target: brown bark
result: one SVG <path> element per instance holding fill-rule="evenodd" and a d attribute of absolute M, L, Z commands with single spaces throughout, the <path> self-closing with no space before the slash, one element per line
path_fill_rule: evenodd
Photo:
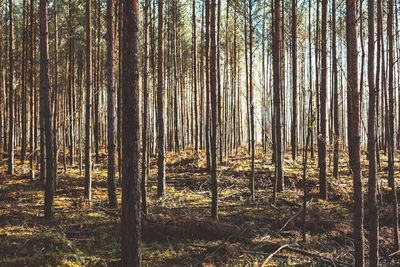
<path fill-rule="evenodd" d="M 91 0 L 86 0 L 86 111 L 85 134 L 85 198 L 91 201 L 91 189 L 92 185 L 91 172 L 91 108 L 92 72 L 92 51 L 91 40 L 92 36 L 91 21 Z"/>
<path fill-rule="evenodd" d="M 320 96 L 320 134 L 318 137 L 318 156 L 319 174 L 320 196 L 321 199 L 328 199 L 327 192 L 326 163 L 326 145 L 327 141 L 326 126 L 326 109 L 327 87 L 327 4 L 328 0 L 322 0 L 322 11 L 321 34 L 321 73 Z"/>
<path fill-rule="evenodd" d="M 166 185 L 165 180 L 165 144 L 164 121 L 164 94 L 163 75 L 164 71 L 163 64 L 163 24 L 164 16 L 163 14 L 164 0 L 159 0 L 158 5 L 158 78 L 157 101 L 157 121 L 158 139 L 157 138 L 158 147 L 158 196 L 161 197 L 165 194 L 165 189 Z"/>
<path fill-rule="evenodd" d="M 14 94 L 13 81 L 14 69 L 13 46 L 13 0 L 9 0 L 9 85 L 9 99 L 8 103 L 9 105 L 8 109 L 9 113 L 9 126 L 8 149 L 8 173 L 13 175 L 14 171 L 14 106 L 13 102 Z"/>
<path fill-rule="evenodd" d="M 40 42 L 40 102 L 43 118 L 42 118 L 44 127 L 46 150 L 46 177 L 45 200 L 44 214 L 46 218 L 51 218 L 53 215 L 53 203 L 55 187 L 55 182 L 54 184 L 56 173 L 54 159 L 53 134 L 51 126 L 50 88 L 49 75 L 49 57 L 48 34 L 48 2 L 45 0 L 40 0 Z"/>
<path fill-rule="evenodd" d="M 356 0 L 346 0 L 346 27 L 347 53 L 348 101 L 348 134 L 349 158 L 351 170 L 353 174 L 354 201 L 354 213 L 353 220 L 354 228 L 355 262 L 355 266 L 364 266 L 364 246 L 363 223 L 364 212 L 363 211 L 363 197 L 361 177 L 360 152 L 360 121 L 359 104 L 360 98 L 358 84 L 358 59 L 356 25 Z"/>
<path fill-rule="evenodd" d="M 297 6 L 297 0 L 292 0 L 292 116 L 291 135 L 291 139 L 292 159 L 295 160 L 297 152 L 297 16 L 296 12 Z"/>
<path fill-rule="evenodd" d="M 368 154 L 369 166 L 368 189 L 369 228 L 370 241 L 369 250 L 370 266 L 377 267 L 379 263 L 379 253 L 378 248 L 379 232 L 378 223 L 379 225 L 376 192 L 377 194 L 376 157 L 376 133 L 375 129 L 376 109 L 375 105 L 376 101 L 376 90 L 374 82 L 374 71 L 375 63 L 374 59 L 375 53 L 375 25 L 374 16 L 375 8 L 374 10 L 375 0 L 368 0 L 368 75 L 369 97 L 368 126 Z"/>
<path fill-rule="evenodd" d="M 283 181 L 282 158 L 282 148 L 281 125 L 281 98 L 280 91 L 281 87 L 280 82 L 281 82 L 280 75 L 281 68 L 280 45 L 281 41 L 280 20 L 280 0 L 274 0 L 273 13 L 273 40 L 272 44 L 273 54 L 273 71 L 274 93 L 274 112 L 275 134 L 275 172 L 274 195 L 274 201 L 276 198 L 276 192 L 283 190 Z"/>
<path fill-rule="evenodd" d="M 211 0 L 210 11 L 210 42 L 211 46 L 210 61 L 210 81 L 212 122 L 211 127 L 211 150 L 212 172 L 211 183 L 212 201 L 211 214 L 212 218 L 217 219 L 218 217 L 218 188 L 217 165 L 217 134 L 218 130 L 217 109 L 217 71 L 216 67 L 217 63 L 216 33 L 216 0 Z"/>
<path fill-rule="evenodd" d="M 114 208 L 117 207 L 116 187 L 115 172 L 116 167 L 115 156 L 116 149 L 115 146 L 115 96 L 114 73 L 114 21 L 113 17 L 114 13 L 114 0 L 107 0 L 107 13 L 106 17 L 107 21 L 107 39 L 106 37 L 107 45 L 107 119 L 108 127 L 107 125 L 108 148 L 108 174 L 107 178 L 108 186 L 108 191 L 109 205 Z"/>
<path fill-rule="evenodd" d="M 340 133 L 339 122 L 339 115 L 338 92 L 338 75 L 337 66 L 336 43 L 336 0 L 332 0 L 332 64 L 333 72 L 332 70 L 333 78 L 333 99 L 334 127 L 333 125 L 334 131 L 334 156 L 333 154 L 334 159 L 333 176 L 336 180 L 338 177 L 338 171 L 339 149 L 339 137 Z"/>
<path fill-rule="evenodd" d="M 21 163 L 24 163 L 26 154 L 27 136 L 27 103 L 26 105 L 27 99 L 26 76 L 26 41 L 26 0 L 23 0 L 23 19 L 22 50 L 23 48 L 22 55 L 22 66 L 21 77 L 22 93 L 21 91 L 22 97 L 22 126 L 21 153 Z"/>
<path fill-rule="evenodd" d="M 141 209 L 145 216 L 148 212 L 147 201 L 147 191 L 146 187 L 147 183 L 147 153 L 151 152 L 147 150 L 148 128 L 148 76 L 149 54 L 149 45 L 148 41 L 149 35 L 149 18 L 150 0 L 146 0 L 144 4 L 144 47 L 143 70 L 143 98 L 142 135 L 142 161 L 141 174 L 142 178 L 141 183 L 141 194 L 142 200 L 141 205 Z"/>
<path fill-rule="evenodd" d="M 400 249 L 399 237 L 398 212 L 398 203 L 396 189 L 396 185 L 394 177 L 394 114 L 394 67 L 393 44 L 393 0 L 388 0 L 388 10 L 387 25 L 388 47 L 388 62 L 389 82 L 388 86 L 389 94 L 389 114 L 387 114 L 388 120 L 387 131 L 388 129 L 388 153 L 389 151 L 388 160 L 389 184 L 391 187 L 391 192 L 393 204 L 393 219 L 394 243 L 396 250 Z"/>
<path fill-rule="evenodd" d="M 123 118 L 122 123 L 122 192 L 122 216 L 121 221 L 122 243 L 122 266 L 141 266 L 141 231 L 140 198 L 139 165 L 140 156 L 139 149 L 139 66 L 138 40 L 139 36 L 139 5 L 138 0 L 124 0 L 123 36 L 122 45 L 122 114 Z"/>

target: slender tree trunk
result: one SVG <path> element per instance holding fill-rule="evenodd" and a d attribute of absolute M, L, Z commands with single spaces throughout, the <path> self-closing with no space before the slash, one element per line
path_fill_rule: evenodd
<path fill-rule="evenodd" d="M 58 65 L 58 11 L 57 0 L 54 0 L 53 4 L 54 12 L 54 71 L 53 92 L 54 100 L 53 115 L 53 135 L 54 141 L 53 139 L 54 151 L 54 167 L 57 175 L 58 152 L 57 137 L 58 130 L 57 132 L 58 126 L 57 124 L 58 120 Z"/>
<path fill-rule="evenodd" d="M 320 134 L 318 138 L 319 173 L 320 195 L 320 199 L 328 199 L 327 193 L 326 164 L 326 145 L 327 141 L 326 126 L 326 108 L 327 86 L 327 4 L 328 0 L 322 0 L 322 6 L 321 39 L 321 73 L 320 96 Z"/>
<path fill-rule="evenodd" d="M 297 0 L 292 0 L 292 110 L 293 110 L 292 114 L 291 137 L 292 159 L 295 160 L 297 152 L 297 147 L 296 149 L 297 143 L 297 16 L 296 12 L 297 6 Z"/>
<path fill-rule="evenodd" d="M 364 266 L 364 246 L 363 223 L 364 212 L 363 211 L 363 198 L 361 176 L 360 151 L 360 138 L 359 134 L 360 122 L 359 104 L 360 98 L 358 84 L 358 59 L 356 25 L 356 0 L 346 0 L 346 27 L 347 49 L 347 53 L 348 101 L 348 132 L 349 154 L 350 167 L 353 174 L 354 200 L 355 198 L 353 219 L 354 227 L 355 263 L 356 266 Z"/>
<path fill-rule="evenodd" d="M 158 196 L 161 197 L 165 194 L 166 181 L 165 180 L 165 146 L 164 119 L 164 94 L 163 75 L 164 71 L 163 62 L 163 23 L 164 17 L 163 12 L 164 4 L 164 0 L 159 0 L 158 3 L 158 78 L 157 101 L 157 109 L 158 143 Z"/>
<path fill-rule="evenodd" d="M 398 204 L 396 189 L 396 185 L 394 177 L 394 115 L 394 67 L 393 44 L 393 0 L 388 0 L 388 11 L 387 24 L 388 46 L 389 82 L 389 108 L 388 121 L 389 121 L 387 130 L 389 131 L 388 134 L 389 139 L 388 142 L 388 150 L 389 154 L 388 159 L 389 183 L 391 187 L 391 191 L 393 204 L 393 221 L 394 241 L 395 249 L 399 250 L 400 242 L 399 244 Z"/>
<path fill-rule="evenodd" d="M 199 129 L 198 118 L 197 87 L 197 49 L 196 28 L 196 0 L 193 0 L 193 9 L 192 7 L 193 13 L 193 22 L 192 20 L 193 26 L 193 44 L 192 42 L 193 50 L 193 83 L 194 105 L 194 110 L 195 128 L 194 132 L 195 134 L 194 138 L 195 144 L 195 151 L 198 151 L 199 146 L 198 143 L 198 135 Z"/>
<path fill-rule="evenodd" d="M 115 99 L 114 72 L 114 4 L 114 0 L 107 0 L 107 13 L 106 17 L 107 21 L 107 86 L 107 120 L 108 125 L 107 129 L 108 145 L 108 191 L 109 205 L 114 208 L 117 207 L 116 187 L 115 172 L 116 167 L 115 158 Z"/>
<path fill-rule="evenodd" d="M 281 104 L 280 91 L 281 87 L 280 82 L 281 82 L 280 75 L 281 68 L 280 45 L 281 41 L 280 26 L 280 0 L 274 0 L 273 13 L 273 40 L 272 44 L 273 54 L 273 70 L 274 92 L 274 107 L 275 139 L 276 148 L 275 155 L 275 173 L 274 196 L 273 196 L 275 202 L 276 198 L 276 191 L 282 191 L 283 187 L 283 181 L 282 158 L 282 148 L 281 125 L 281 121 L 280 117 L 281 111 Z"/>
<path fill-rule="evenodd" d="M 147 201 L 147 191 L 146 187 L 147 183 L 147 153 L 150 153 L 147 149 L 148 129 L 147 131 L 148 117 L 148 76 L 149 54 L 149 45 L 148 41 L 149 35 L 149 16 L 150 0 L 146 0 L 144 4 L 144 43 L 143 76 L 143 112 L 142 121 L 143 119 L 142 128 L 142 169 L 141 192 L 142 200 L 141 205 L 142 211 L 146 216 L 148 212 Z"/>
<path fill-rule="evenodd" d="M 211 101 L 212 124 L 211 127 L 211 147 L 212 169 L 211 189 L 212 193 L 212 203 L 211 214 L 212 218 L 217 219 L 218 217 L 218 188 L 217 165 L 217 134 L 218 130 L 217 109 L 217 71 L 216 67 L 217 63 L 216 33 L 216 0 L 211 0 L 210 11 L 210 42 L 211 46 L 210 61 L 210 79 Z"/>
<path fill-rule="evenodd" d="M 378 218 L 377 201 L 376 195 L 377 191 L 376 160 L 376 130 L 375 132 L 376 109 L 375 105 L 376 101 L 376 91 L 374 83 L 374 73 L 375 63 L 374 59 L 375 53 L 375 15 L 374 0 L 368 0 L 368 74 L 369 96 L 368 127 L 368 153 L 369 167 L 368 190 L 369 225 L 370 242 L 369 249 L 370 267 L 377 267 L 379 263 L 379 253 L 378 249 L 379 231 L 379 222 Z"/>
<path fill-rule="evenodd" d="M 336 43 L 336 0 L 332 0 L 332 64 L 333 72 L 332 70 L 333 78 L 333 102 L 334 124 L 334 161 L 333 176 L 336 180 L 338 177 L 338 172 L 339 150 L 339 137 L 340 133 L 339 122 L 339 115 L 338 92 L 338 77 L 337 66 Z"/>
<path fill-rule="evenodd" d="M 9 102 L 8 100 L 9 108 L 9 127 L 8 150 L 8 173 L 13 175 L 14 171 L 14 106 L 13 102 L 14 96 L 13 80 L 14 70 L 13 45 L 13 0 L 9 0 Z"/>
<path fill-rule="evenodd" d="M 308 31 L 309 51 L 309 88 L 310 92 L 309 97 L 310 106 L 309 111 L 309 116 L 313 117 L 314 119 L 314 114 L 312 110 L 313 106 L 313 99 L 312 80 L 312 51 L 311 32 L 311 1 L 313 0 L 309 0 L 309 5 L 308 14 L 309 18 Z M 314 152 L 313 143 L 314 145 L 313 139 L 314 135 L 313 134 L 314 132 L 312 128 L 311 130 L 310 143 L 311 159 L 315 158 L 314 157 Z M 316 75 L 318 75 L 317 72 Z"/>
<path fill-rule="evenodd" d="M 30 142 L 30 166 L 32 170 L 31 177 L 33 180 L 35 177 L 35 165 L 34 163 L 36 154 L 35 151 L 36 147 L 34 131 L 35 127 L 35 116 L 36 112 L 34 112 L 35 98 L 34 73 L 33 68 L 34 70 L 34 61 L 33 59 L 35 47 L 34 46 L 34 0 L 30 0 L 30 41 L 29 39 L 30 45 L 30 55 L 29 62 L 30 60 L 29 80 L 30 92 L 31 90 L 30 99 Z"/>
<path fill-rule="evenodd" d="M 123 176 L 122 181 L 122 216 L 121 220 L 122 244 L 122 266 L 141 266 L 141 226 L 140 203 L 139 161 L 140 160 L 139 145 L 139 131 L 140 127 L 139 114 L 139 51 L 138 47 L 139 31 L 139 5 L 138 0 L 124 0 L 124 12 L 122 50 L 122 114 L 123 118 L 122 123 L 122 172 Z"/>
<path fill-rule="evenodd" d="M 251 0 L 249 0 L 249 51 L 249 92 L 250 124 L 250 136 L 249 141 L 250 139 L 251 157 L 251 167 L 250 188 L 251 198 L 254 202 L 255 198 L 254 172 L 255 165 L 254 167 L 255 161 L 255 140 L 254 127 L 255 129 L 254 120 L 254 114 L 253 91 L 253 37 L 252 8 L 253 8 Z"/>
<path fill-rule="evenodd" d="M 92 73 L 92 45 L 91 41 L 92 37 L 91 20 L 91 0 L 86 0 L 86 105 L 85 140 L 85 198 L 91 201 L 91 189 L 92 185 L 91 172 L 91 107 Z"/>
<path fill-rule="evenodd" d="M 95 159 L 96 163 L 99 163 L 99 152 L 100 132 L 99 109 L 99 103 L 101 91 L 100 82 L 100 34 L 101 36 L 100 29 L 101 6 L 100 2 L 100 0 L 98 4 L 97 15 L 97 54 L 96 59 L 97 57 L 96 64 L 97 62 L 96 75 L 95 85 L 94 98 L 95 101 L 94 106 L 94 133 Z"/>
<path fill-rule="evenodd" d="M 380 145 L 379 126 L 380 128 L 379 120 L 382 115 L 382 113 L 380 117 L 379 114 L 379 99 L 380 77 L 380 71 L 381 53 L 380 38 L 382 30 L 381 29 L 382 22 L 381 7 L 381 0 L 377 0 L 377 48 L 376 75 L 376 80 L 375 84 L 376 90 L 376 117 L 377 115 L 376 124 L 376 156 L 378 168 L 380 171 Z"/>
<path fill-rule="evenodd" d="M 47 0 L 40 0 L 40 42 L 40 103 L 42 111 L 45 137 L 46 151 L 46 177 L 45 200 L 44 214 L 46 218 L 51 218 L 53 215 L 53 203 L 55 187 L 55 175 L 56 177 L 54 160 L 53 133 L 51 127 L 50 85 L 49 78 L 49 57 L 48 34 L 48 4 Z"/>
<path fill-rule="evenodd" d="M 206 90 L 206 106 L 205 133 L 206 149 L 206 153 L 207 171 L 210 172 L 212 167 L 211 165 L 210 132 L 210 125 L 211 121 L 210 116 L 210 0 L 205 0 L 205 24 L 206 28 L 205 37 L 205 70 L 206 80 L 205 78 L 206 84 L 205 86 Z"/>
<path fill-rule="evenodd" d="M 22 50 L 23 48 L 22 57 L 22 66 L 21 81 L 22 89 L 21 87 L 22 93 L 22 128 L 21 151 L 21 163 L 23 164 L 25 160 L 26 153 L 27 137 L 27 106 L 26 101 L 27 103 L 26 74 L 26 39 L 26 0 L 23 0 L 23 23 Z"/>

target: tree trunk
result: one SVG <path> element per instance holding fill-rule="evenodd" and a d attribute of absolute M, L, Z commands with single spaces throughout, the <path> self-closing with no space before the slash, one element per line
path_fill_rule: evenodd
<path fill-rule="evenodd" d="M 369 249 L 370 267 L 377 267 L 379 263 L 379 253 L 378 249 L 379 231 L 379 225 L 376 193 L 377 187 L 376 164 L 376 139 L 375 124 L 376 114 L 375 116 L 376 109 L 375 105 L 376 101 L 376 91 L 374 83 L 374 71 L 375 63 L 374 59 L 375 51 L 375 30 L 374 11 L 375 13 L 374 4 L 375 0 L 368 0 L 368 74 L 369 96 L 368 127 L 368 153 L 369 167 L 368 190 L 369 225 L 370 244 Z"/>
<path fill-rule="evenodd" d="M 340 133 L 339 122 L 339 115 L 338 92 L 338 77 L 337 66 L 336 43 L 336 0 L 332 0 L 332 54 L 333 60 L 332 58 L 333 78 L 333 102 L 334 124 L 334 161 L 333 176 L 336 180 L 338 177 L 338 172 L 339 150 L 339 137 Z"/>
<path fill-rule="evenodd" d="M 291 137 L 292 159 L 295 160 L 297 152 L 297 147 L 296 149 L 297 143 L 297 16 L 296 12 L 297 6 L 297 0 L 292 0 L 292 106 L 292 114 Z"/>
<path fill-rule="evenodd" d="M 142 212 L 146 215 L 148 214 L 147 199 L 147 191 L 146 187 L 147 183 L 147 153 L 150 153 L 147 149 L 148 129 L 147 130 L 148 118 L 148 76 L 149 54 L 149 45 L 148 41 L 149 35 L 149 16 L 150 0 L 146 0 L 144 4 L 144 42 L 143 75 L 143 112 L 142 121 L 143 119 L 142 128 L 142 168 L 141 193 L 142 199 L 141 206 Z"/>
<path fill-rule="evenodd" d="M 347 53 L 348 101 L 348 135 L 349 157 L 350 165 L 353 175 L 354 199 L 355 199 L 354 208 L 354 214 L 353 218 L 354 228 L 355 260 L 355 266 L 364 266 L 364 246 L 363 223 L 363 218 L 364 214 L 363 209 L 363 198 L 361 177 L 360 154 L 360 138 L 359 133 L 360 123 L 359 104 L 360 98 L 358 84 L 358 59 L 356 27 L 356 0 L 346 0 L 346 27 Z"/>
<path fill-rule="evenodd" d="M 158 196 L 161 197 L 165 194 L 166 181 L 165 180 L 165 147 L 164 118 L 164 95 L 163 74 L 164 70 L 163 63 L 163 23 L 164 17 L 163 12 L 164 0 L 159 0 L 158 5 L 158 78 L 157 101 L 157 112 L 158 144 Z"/>
<path fill-rule="evenodd" d="M 210 11 L 210 42 L 211 46 L 210 61 L 210 79 L 211 101 L 211 111 L 212 115 L 211 134 L 211 147 L 212 169 L 211 187 L 212 195 L 212 203 L 211 214 L 212 218 L 217 219 L 218 217 L 218 188 L 217 165 L 217 134 L 218 130 L 217 109 L 217 67 L 217 59 L 216 36 L 216 0 L 211 0 Z"/>
<path fill-rule="evenodd" d="M 108 191 L 109 205 L 114 208 L 118 207 L 117 206 L 116 188 L 115 171 L 116 167 L 115 158 L 115 100 L 114 72 L 114 4 L 114 0 L 107 0 L 107 13 L 106 17 L 107 21 L 107 87 L 107 120 L 108 125 L 107 129 L 108 145 Z"/>
<path fill-rule="evenodd" d="M 92 185 L 91 172 L 91 107 L 92 73 L 92 50 L 91 41 L 92 37 L 91 20 L 91 0 L 86 0 L 86 105 L 85 140 L 85 198 L 91 201 L 91 189 Z"/>
<path fill-rule="evenodd" d="M 47 0 L 40 0 L 40 52 L 40 102 L 43 118 L 42 118 L 44 127 L 46 150 L 46 176 L 45 199 L 45 205 L 44 212 L 45 218 L 51 218 L 53 215 L 53 203 L 55 187 L 55 183 L 54 183 L 56 174 L 55 172 L 53 138 L 53 134 L 51 124 L 50 90 L 49 73 L 49 57 L 48 34 L 48 4 Z"/>
<path fill-rule="evenodd" d="M 319 168 L 319 174 L 320 196 L 321 199 L 327 199 L 327 190 L 326 167 L 326 145 L 327 141 L 326 126 L 326 107 L 327 85 L 327 0 L 322 0 L 322 6 L 321 39 L 321 73 L 320 96 L 320 134 L 318 137 L 318 154 L 319 158 L 318 162 Z"/>
<path fill-rule="evenodd" d="M 22 62 L 21 81 L 22 89 L 21 87 L 22 93 L 22 129 L 21 152 L 21 163 L 23 164 L 25 160 L 27 140 L 27 106 L 26 101 L 27 103 L 26 72 L 26 55 L 27 51 L 26 46 L 26 0 L 23 0 L 23 25 L 22 50 L 23 48 L 22 57 Z"/>
<path fill-rule="evenodd" d="M 141 231 L 140 198 L 139 165 L 140 156 L 139 149 L 139 66 L 139 51 L 138 47 L 139 31 L 139 5 L 138 0 L 124 0 L 123 36 L 122 45 L 122 114 L 123 118 L 122 123 L 122 175 L 122 216 L 121 221 L 122 243 L 122 266 L 141 266 Z M 162 10 L 162 1 L 160 1 Z"/>
<path fill-rule="evenodd" d="M 14 173 L 14 106 L 13 101 L 14 95 L 13 80 L 14 69 L 13 48 L 13 0 L 9 0 L 9 102 L 8 100 L 9 108 L 9 127 L 8 150 L 8 171 L 9 175 Z"/>
<path fill-rule="evenodd" d="M 394 69 L 393 42 L 393 0 L 388 0 L 388 9 L 387 26 L 388 46 L 389 82 L 389 114 L 387 114 L 389 124 L 387 126 L 389 140 L 387 140 L 388 144 L 388 153 L 389 151 L 388 159 L 389 181 L 389 185 L 391 186 L 391 190 L 393 205 L 393 221 L 394 241 L 395 249 L 398 250 L 400 245 L 399 242 L 398 207 L 398 203 L 396 189 L 396 185 L 394 177 L 394 111 Z"/>
<path fill-rule="evenodd" d="M 192 42 L 193 50 L 193 83 L 194 105 L 194 112 L 195 126 L 194 133 L 195 151 L 198 151 L 199 146 L 198 143 L 198 135 L 199 129 L 198 118 L 197 87 L 197 51 L 196 30 L 196 0 L 193 0 L 193 16 L 192 20 L 193 26 L 193 44 Z"/>
<path fill-rule="evenodd" d="M 275 172 L 274 195 L 274 201 L 276 198 L 276 191 L 282 191 L 283 187 L 283 181 L 282 158 L 282 148 L 281 125 L 281 102 L 280 91 L 281 87 L 280 82 L 281 82 L 280 75 L 281 68 L 280 45 L 281 41 L 280 20 L 280 0 L 274 0 L 273 13 L 273 40 L 272 44 L 273 54 L 273 69 L 274 91 L 274 112 L 275 134 L 275 150 Z"/>

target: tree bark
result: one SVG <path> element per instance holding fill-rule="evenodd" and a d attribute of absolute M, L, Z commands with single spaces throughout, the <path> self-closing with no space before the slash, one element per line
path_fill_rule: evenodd
<path fill-rule="evenodd" d="M 51 218 L 53 215 L 53 206 L 55 186 L 55 176 L 56 176 L 54 160 L 53 134 L 51 124 L 50 90 L 49 73 L 49 57 L 48 34 L 48 4 L 47 0 L 40 0 L 40 52 L 40 102 L 43 118 L 42 118 L 44 127 L 46 150 L 46 176 L 45 199 L 45 203 L 44 212 L 45 218 Z"/>
<path fill-rule="evenodd" d="M 327 0 L 322 0 L 322 11 L 321 34 L 321 73 L 320 96 L 320 134 L 318 137 L 319 174 L 320 196 L 321 199 L 327 199 L 327 189 L 326 166 L 326 145 L 327 141 L 326 126 L 326 107 L 327 85 Z"/>
<path fill-rule="evenodd" d="M 109 205 L 114 208 L 117 207 L 116 187 L 115 172 L 116 167 L 115 156 L 116 149 L 115 142 L 115 97 L 114 74 L 114 6 L 114 0 L 107 0 L 107 17 L 106 15 L 107 23 L 107 83 L 107 120 L 108 125 L 107 129 L 108 145 L 108 191 Z"/>
<path fill-rule="evenodd" d="M 360 137 L 359 133 L 360 123 L 359 104 L 360 98 L 358 84 L 358 59 L 356 25 L 356 0 L 346 0 L 346 27 L 347 53 L 348 101 L 348 143 L 350 167 L 353 174 L 354 200 L 355 198 L 354 209 L 353 224 L 354 224 L 355 266 L 364 266 L 364 246 L 363 223 L 364 212 L 363 211 L 363 197 L 361 177 L 360 152 Z"/>
<path fill-rule="evenodd" d="M 144 4 L 144 42 L 143 75 L 143 112 L 142 121 L 143 119 L 142 128 L 142 170 L 141 191 L 141 195 L 142 199 L 141 206 L 142 211 L 146 216 L 148 212 L 147 201 L 147 191 L 146 187 L 147 183 L 147 165 L 146 163 L 147 159 L 147 155 L 150 151 L 147 150 L 148 128 L 147 123 L 148 125 L 148 76 L 149 54 L 149 45 L 148 41 L 149 35 L 149 16 L 150 0 L 146 0 Z"/>
<path fill-rule="evenodd" d="M 296 149 L 297 143 L 297 16 L 296 12 L 297 6 L 297 0 L 292 0 L 292 114 L 291 137 L 292 159 L 295 160 L 297 152 L 297 147 Z"/>
<path fill-rule="evenodd" d="M 399 237 L 398 212 L 398 203 L 396 189 L 396 185 L 394 177 L 394 114 L 394 67 L 393 44 L 393 0 L 388 0 L 388 10 L 387 25 L 388 47 L 388 57 L 389 87 L 388 86 L 389 94 L 389 114 L 387 114 L 389 124 L 387 126 L 389 140 L 387 140 L 388 144 L 388 153 L 389 151 L 388 160 L 389 184 L 391 186 L 391 190 L 393 205 L 393 219 L 394 243 L 396 250 L 400 249 Z"/>
<path fill-rule="evenodd" d="M 92 50 L 91 41 L 92 37 L 91 20 L 91 0 L 86 0 L 86 105 L 85 140 L 85 198 L 91 201 L 91 189 L 92 185 L 91 172 L 91 112 L 91 107 L 92 73 Z"/>
<path fill-rule="evenodd" d="M 163 12 L 164 4 L 164 0 L 159 0 L 158 3 L 158 78 L 157 101 L 157 116 L 158 140 L 157 138 L 158 146 L 158 196 L 161 197 L 165 194 L 166 181 L 165 180 L 165 144 L 164 121 L 164 94 L 163 75 L 164 71 L 163 62 L 163 23 L 164 17 Z"/>
<path fill-rule="evenodd" d="M 336 43 L 336 0 L 332 0 L 332 57 L 333 57 L 332 61 L 332 65 L 333 71 L 332 70 L 333 78 L 333 102 L 334 124 L 334 156 L 333 154 L 334 159 L 333 176 L 336 180 L 338 177 L 338 172 L 339 150 L 339 137 L 340 133 L 339 120 L 339 115 L 338 92 L 338 75 L 337 66 Z"/>
<path fill-rule="evenodd" d="M 8 149 L 8 173 L 13 175 L 14 171 L 14 106 L 13 102 L 14 94 L 13 81 L 14 69 L 13 46 L 13 0 L 9 0 L 9 102 L 9 108 L 8 106 L 9 112 L 9 126 Z"/>
<path fill-rule="evenodd" d="M 124 0 L 124 4 L 122 52 L 122 152 L 122 217 L 121 221 L 122 243 L 122 266 L 141 266 L 141 230 L 140 199 L 139 164 L 140 157 L 139 148 L 139 65 L 138 43 L 139 33 L 139 5 L 138 0 Z"/>
<path fill-rule="evenodd" d="M 281 120 L 280 116 L 281 112 L 281 102 L 280 91 L 281 87 L 280 82 L 281 82 L 280 75 L 281 68 L 280 45 L 281 41 L 280 30 L 280 0 L 274 0 L 273 13 L 273 40 L 272 44 L 273 54 L 273 71 L 274 93 L 274 112 L 275 134 L 275 150 L 275 173 L 274 194 L 273 198 L 276 199 L 276 192 L 283 190 L 283 184 L 282 155 Z"/>
<path fill-rule="evenodd" d="M 369 226 L 370 243 L 369 248 L 370 267 L 377 267 L 379 263 L 379 253 L 378 249 L 379 231 L 379 225 L 376 193 L 377 187 L 376 164 L 376 130 L 375 132 L 376 109 L 375 105 L 376 101 L 376 90 L 374 82 L 374 73 L 375 63 L 374 59 L 375 55 L 375 19 L 374 14 L 375 10 L 374 6 L 376 2 L 373 0 L 368 0 L 368 74 L 369 96 L 368 127 L 368 154 L 369 166 L 368 189 Z"/>

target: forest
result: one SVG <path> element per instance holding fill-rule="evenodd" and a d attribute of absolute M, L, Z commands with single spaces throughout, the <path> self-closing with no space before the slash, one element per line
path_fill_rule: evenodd
<path fill-rule="evenodd" d="M 399 220 L 400 140 L 400 2 L 390 0 L 73 0 L 0 0 L 0 266 L 400 266 Z"/>

